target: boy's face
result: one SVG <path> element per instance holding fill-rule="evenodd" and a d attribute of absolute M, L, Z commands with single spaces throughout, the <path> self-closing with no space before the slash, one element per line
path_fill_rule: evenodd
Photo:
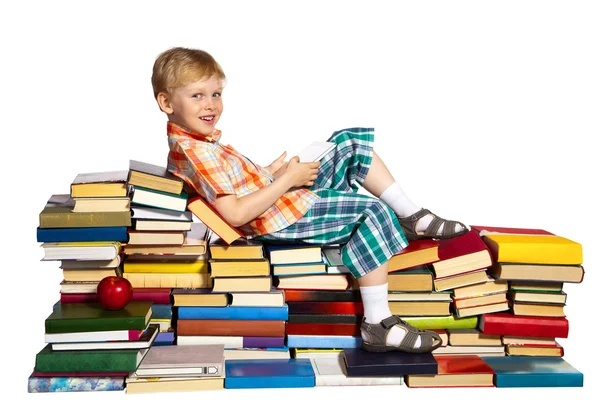
<path fill-rule="evenodd" d="M 210 135 L 215 129 L 215 127 L 223 111 L 223 105 L 221 97 L 223 88 L 223 84 L 221 80 L 212 77 L 189 83 L 190 84 L 174 89 L 170 95 L 160 93 L 158 99 L 161 109 L 168 114 L 169 121 L 185 127 L 203 135 Z"/>

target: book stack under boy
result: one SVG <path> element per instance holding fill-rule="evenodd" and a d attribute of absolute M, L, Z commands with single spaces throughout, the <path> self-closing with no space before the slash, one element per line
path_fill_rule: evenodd
<path fill-rule="evenodd" d="M 123 276 L 129 280 L 136 291 L 142 293 L 153 301 L 154 323 L 158 323 L 162 329 L 156 344 L 174 344 L 175 334 L 172 327 L 173 314 L 170 293 L 173 288 L 207 288 L 211 286 L 206 255 L 208 230 L 204 224 L 193 223 L 191 212 L 186 211 L 188 195 L 184 190 L 184 184 L 182 180 L 169 173 L 166 168 L 130 159 L 128 181 L 131 189 L 132 227 L 128 232 L 129 240 L 124 250 Z"/>
<path fill-rule="evenodd" d="M 494 264 L 489 273 L 496 278 L 508 282 L 509 288 L 510 312 L 484 316 L 480 322 L 483 331 L 502 335 L 502 342 L 506 347 L 506 355 L 563 357 L 564 353 L 562 346 L 556 342 L 556 338 L 567 338 L 569 323 L 564 312 L 567 294 L 563 291 L 563 283 L 579 283 L 583 280 L 584 272 L 582 265 L 582 248 L 580 244 L 568 239 L 540 229 L 524 229 L 475 226 L 474 230 L 480 233 L 493 254 Z"/>

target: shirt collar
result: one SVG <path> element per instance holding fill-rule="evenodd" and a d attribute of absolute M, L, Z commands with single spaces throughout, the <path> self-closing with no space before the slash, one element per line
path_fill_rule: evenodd
<path fill-rule="evenodd" d="M 210 135 L 204 135 L 200 133 L 194 131 L 182 126 L 169 121 L 167 124 L 167 134 L 170 135 L 174 134 L 188 136 L 198 140 L 213 143 L 219 142 L 221 135 L 221 130 L 215 129 Z"/>

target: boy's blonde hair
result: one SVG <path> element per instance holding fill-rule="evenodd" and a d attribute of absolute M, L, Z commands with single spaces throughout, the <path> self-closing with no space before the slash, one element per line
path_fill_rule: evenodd
<path fill-rule="evenodd" d="M 155 99 L 161 91 L 169 93 L 171 90 L 195 81 L 213 77 L 224 81 L 226 77 L 221 67 L 209 53 L 201 50 L 177 47 L 165 51 L 158 56 L 153 66 L 152 83 Z"/>

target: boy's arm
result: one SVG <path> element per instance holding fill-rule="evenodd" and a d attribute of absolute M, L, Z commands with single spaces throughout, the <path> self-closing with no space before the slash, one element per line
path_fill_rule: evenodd
<path fill-rule="evenodd" d="M 299 163 L 297 157 L 294 157 L 293 161 L 291 160 L 284 173 L 271 184 L 251 194 L 238 198 L 233 194 L 216 196 L 215 207 L 219 213 L 227 222 L 236 227 L 243 225 L 253 220 L 264 212 L 269 208 L 286 192 L 292 187 L 301 186 L 311 186 L 316 178 L 318 173 L 319 162 L 309 163 Z"/>

